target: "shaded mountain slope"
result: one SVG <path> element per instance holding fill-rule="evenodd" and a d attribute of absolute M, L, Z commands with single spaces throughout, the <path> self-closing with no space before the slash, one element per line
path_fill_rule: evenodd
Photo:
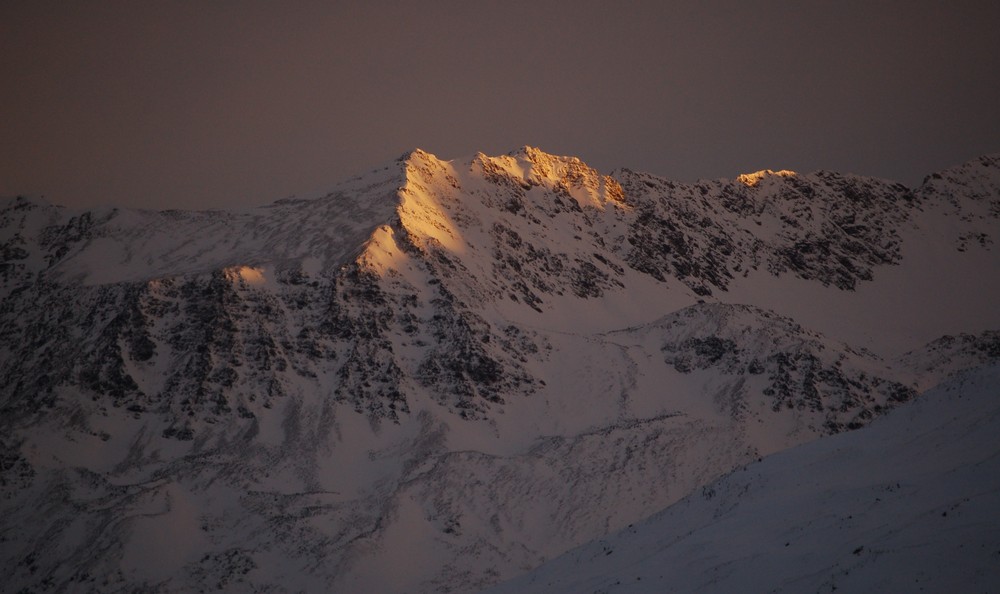
<path fill-rule="evenodd" d="M 708 485 L 660 513 L 625 530 L 575 550 L 490 592 L 724 592 L 740 590 L 781 592 L 884 591 L 992 591 L 1000 586 L 998 512 L 1000 505 L 1000 448 L 995 437 L 1000 429 L 1000 402 L 996 397 L 1000 369 L 995 364 L 955 377 L 863 430 L 803 445 L 774 455 Z"/>

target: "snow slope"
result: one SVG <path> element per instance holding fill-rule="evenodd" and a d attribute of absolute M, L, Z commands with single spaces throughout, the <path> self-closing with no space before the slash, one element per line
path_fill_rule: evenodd
<path fill-rule="evenodd" d="M 551 593 L 729 592 L 740 591 L 769 592 L 992 592 L 1000 588 L 1000 403 L 1000 367 L 992 365 L 956 376 L 896 411 L 861 430 L 816 441 L 772 455 L 701 488 L 669 508 L 622 531 L 581 547 L 518 578 L 489 590 L 490 594 L 542 592 Z"/>

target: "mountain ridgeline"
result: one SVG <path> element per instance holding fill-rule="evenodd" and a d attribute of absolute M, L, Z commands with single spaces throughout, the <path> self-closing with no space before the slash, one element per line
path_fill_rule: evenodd
<path fill-rule="evenodd" d="M 998 314 L 980 306 L 999 295 L 1000 156 L 988 156 L 928 177 L 919 188 L 856 175 L 762 171 L 727 180 L 680 183 L 625 169 L 604 176 L 579 160 L 526 147 L 507 155 L 445 161 L 419 150 L 320 195 L 235 211 L 74 210 L 20 197 L 0 204 L 0 413 L 1 564 L 15 591 L 139 589 L 168 592 L 195 588 L 271 591 L 473 591 L 526 571 L 554 555 L 657 512 L 713 479 L 767 454 L 825 435 L 862 427 L 957 370 L 997 361 Z M 887 320 L 885 330 L 856 323 L 867 314 Z"/>

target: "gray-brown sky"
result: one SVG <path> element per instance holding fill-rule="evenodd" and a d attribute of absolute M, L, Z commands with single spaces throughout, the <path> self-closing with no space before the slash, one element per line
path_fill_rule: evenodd
<path fill-rule="evenodd" d="M 888 177 L 914 185 L 927 173 L 1000 148 L 1000 3 L 993 1 L 758 1 L 730 0 L 614 2 L 573 1 L 275 2 L 250 1 L 77 2 L 11 0 L 0 3 L 0 195 L 31 193 L 61 204 L 191 208 L 259 204 L 292 194 L 316 191 L 419 146 L 446 159 L 481 151 L 498 154 L 528 143 L 555 153 L 576 155 L 604 172 L 623 165 L 681 180 L 730 176 L 759 168 L 830 169 Z"/>

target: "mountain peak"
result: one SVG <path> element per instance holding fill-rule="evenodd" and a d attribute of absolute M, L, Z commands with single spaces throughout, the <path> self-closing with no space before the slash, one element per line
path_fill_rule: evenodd
<path fill-rule="evenodd" d="M 569 155 L 557 155 L 543 150 L 538 147 L 527 145 L 523 145 L 517 149 L 508 153 L 509 156 L 526 159 L 530 161 L 562 161 L 576 163 L 582 162 L 578 157 Z"/>
<path fill-rule="evenodd" d="M 9 196 L 0 197 L 0 209 L 42 208 L 56 206 L 43 196 L 37 195 L 19 195 L 11 197 Z"/>
<path fill-rule="evenodd" d="M 993 217 L 1000 216 L 1000 156 L 1000 152 L 981 156 L 961 164 L 931 174 L 924 178 L 920 190 L 927 195 L 940 195 L 948 199 L 955 194 L 967 195 L 977 201 L 990 202 Z"/>
<path fill-rule="evenodd" d="M 741 174 L 735 180 L 749 187 L 756 187 L 764 179 L 770 177 L 779 177 L 783 178 L 794 177 L 798 175 L 796 172 L 789 170 L 780 170 L 776 171 L 769 169 L 765 169 L 754 172 Z"/>

